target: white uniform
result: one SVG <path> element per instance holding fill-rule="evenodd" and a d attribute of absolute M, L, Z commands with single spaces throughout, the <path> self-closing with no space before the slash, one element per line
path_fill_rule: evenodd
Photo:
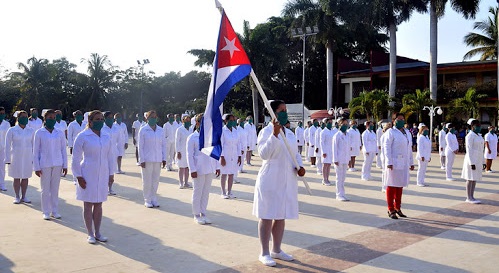
<path fill-rule="evenodd" d="M 114 122 L 113 127 L 113 128 L 116 127 L 119 129 L 119 135 L 117 145 L 117 156 L 119 156 L 123 157 L 125 154 L 125 144 L 128 143 L 128 133 L 126 124 L 123 122 L 121 122 L 121 124 L 116 123 L 118 122 Z"/>
<path fill-rule="evenodd" d="M 38 130 L 39 129 L 43 126 L 43 123 L 41 119 L 40 118 L 32 119 L 30 118 L 28 121 L 28 122 L 27 126 L 34 129 L 34 131 Z"/>
<path fill-rule="evenodd" d="M 244 129 L 247 131 L 248 135 L 248 143 L 249 149 L 250 151 L 254 151 L 258 148 L 256 146 L 257 142 L 257 138 L 256 127 L 254 124 L 250 124 L 248 121 L 245 125 Z"/>
<path fill-rule="evenodd" d="M 386 189 L 386 182 L 385 184 L 387 172 L 385 158 L 385 152 L 384 148 L 382 144 L 385 140 L 387 136 L 385 133 L 383 133 L 380 139 L 381 147 L 379 154 L 381 159 L 380 158 L 381 164 L 382 174 L 381 179 L 382 177 L 382 191 L 385 191 Z"/>
<path fill-rule="evenodd" d="M 320 148 L 320 135 L 323 129 L 320 127 L 318 127 L 314 134 L 315 142 L 315 146 L 314 155 L 316 158 L 316 162 L 317 174 L 322 174 L 322 152 Z"/>
<path fill-rule="evenodd" d="M 439 152 L 441 163 L 441 168 L 444 169 L 445 167 L 445 160 L 442 158 L 446 156 L 445 155 L 446 141 L 445 142 L 446 133 L 444 130 L 440 130 L 438 135 L 439 139 Z"/>
<path fill-rule="evenodd" d="M 157 197 L 157 193 L 159 182 L 162 161 L 166 161 L 167 156 L 166 149 L 166 140 L 164 136 L 163 128 L 157 125 L 154 131 L 149 124 L 140 128 L 139 135 L 138 149 L 139 163 L 145 163 L 145 168 L 141 168 L 143 187 L 143 194 L 145 203 L 150 204 L 154 206 L 158 206 Z"/>
<path fill-rule="evenodd" d="M 54 128 L 59 130 L 63 132 L 64 133 L 68 130 L 68 126 L 66 122 L 67 121 L 62 120 L 58 122 L 56 120 L 56 122 L 54 126 Z"/>
<path fill-rule="evenodd" d="M 33 139 L 35 130 L 27 125 L 24 129 L 17 125 L 12 127 L 7 131 L 5 145 L 5 163 L 9 163 L 8 170 L 8 174 L 11 178 L 22 179 L 26 179 L 32 177 L 33 167 Z"/>
<path fill-rule="evenodd" d="M 8 121 L 4 120 L 0 120 L 0 172 L 0 189 L 5 189 L 5 156 L 6 140 L 6 136 L 7 132 L 10 128 L 10 124 Z"/>
<path fill-rule="evenodd" d="M 85 124 L 82 122 L 81 126 L 76 120 L 69 124 L 68 129 L 67 128 L 68 133 L 67 137 L 68 147 L 73 148 L 74 144 L 74 142 L 78 134 L 85 129 Z"/>
<path fill-rule="evenodd" d="M 409 185 L 410 178 L 409 171 L 410 167 L 413 165 L 412 144 L 412 136 L 408 130 L 404 128 L 405 134 L 402 133 L 399 129 L 391 128 L 385 132 L 386 136 L 382 144 L 385 152 L 384 156 L 385 158 L 386 179 L 384 182 L 386 186 L 401 187 L 405 187 Z M 394 166 L 392 170 L 386 168 L 390 165 Z"/>
<path fill-rule="evenodd" d="M 67 168 L 67 162 L 66 139 L 64 132 L 56 129 L 53 129 L 51 133 L 44 127 L 35 132 L 33 150 L 33 167 L 34 171 L 41 171 L 40 184 L 41 182 L 41 207 L 43 214 L 57 214 L 58 210 L 58 198 L 60 181 L 62 169 Z"/>
<path fill-rule="evenodd" d="M 349 153 L 351 157 L 354 156 L 359 156 L 361 148 L 361 136 L 360 132 L 356 129 L 351 128 L 347 130 L 347 134 L 349 137 L 350 150 Z"/>
<path fill-rule="evenodd" d="M 348 164 L 350 160 L 350 138 L 347 134 L 340 131 L 333 136 L 332 145 L 333 154 L 332 161 L 334 165 L 336 172 L 336 197 L 345 197 L 344 183 L 345 181 Z M 338 163 L 338 165 L 335 164 Z"/>
<path fill-rule="evenodd" d="M 170 122 L 166 122 L 163 126 L 165 136 L 166 140 L 167 150 L 167 167 L 170 171 L 175 161 L 175 137 L 176 131 L 178 127 L 176 123 L 175 122 L 171 123 Z"/>
<path fill-rule="evenodd" d="M 115 147 L 112 142 L 110 134 L 101 133 L 100 137 L 94 133 L 91 129 L 86 129 L 77 136 L 74 144 L 72 162 L 72 172 L 74 176 L 84 178 L 86 182 L 86 188 L 84 189 L 77 185 L 76 190 L 76 198 L 81 201 L 95 203 L 99 203 L 107 201 L 109 177 L 117 171 L 116 158 L 114 152 Z"/>
<path fill-rule="evenodd" d="M 365 180 L 371 179 L 371 169 L 374 158 L 378 152 L 377 139 L 376 135 L 373 131 L 365 130 L 362 134 L 362 150 L 364 157 L 364 161 L 362 167 L 362 171 L 361 178 Z"/>
<path fill-rule="evenodd" d="M 481 135 L 477 134 L 470 130 L 465 139 L 466 147 L 466 153 L 464 159 L 462 173 L 461 178 L 470 181 L 482 181 L 482 170 L 483 158 L 484 140 Z M 471 165 L 475 165 L 475 170 L 472 170 Z"/>
<path fill-rule="evenodd" d="M 322 154 L 319 156 L 321 157 L 324 164 L 332 164 L 332 147 L 333 131 L 330 129 L 325 128 L 321 133 L 320 136 L 320 149 Z M 326 155 L 324 159 L 323 154 L 327 154 Z"/>
<path fill-rule="evenodd" d="M 311 127 L 306 127 L 303 132 L 303 136 L 305 147 L 305 157 L 307 162 L 310 162 L 310 157 L 308 151 L 310 150 L 309 143 L 309 136 L 308 132 L 310 128 Z"/>
<path fill-rule="evenodd" d="M 418 160 L 417 183 L 417 185 L 421 186 L 425 185 L 425 176 L 428 164 L 431 159 L 431 140 L 427 137 L 429 136 L 419 135 L 417 139 L 417 150 L 416 159 Z M 424 161 L 422 161 L 422 158 L 424 158 Z"/>
<path fill-rule="evenodd" d="M 196 131 L 187 138 L 187 150 L 186 148 L 188 166 L 190 173 L 197 172 L 197 178 L 193 178 L 192 211 L 194 215 L 206 214 L 206 212 L 211 184 L 216 170 L 219 169 L 218 161 L 203 153 L 199 149 L 199 132 Z"/>
<path fill-rule="evenodd" d="M 492 159 L 492 160 L 496 159 L 497 155 L 497 152 L 498 138 L 496 134 L 491 134 L 490 132 L 486 134 L 485 135 L 485 141 L 488 142 L 491 152 L 489 155 L 488 151 L 489 150 L 485 148 L 484 153 L 484 158 L 487 159 Z"/>
<path fill-rule="evenodd" d="M 115 158 L 116 159 L 118 155 L 118 152 L 117 145 L 119 141 L 119 139 L 121 135 L 120 129 L 116 126 L 108 127 L 105 123 L 101 130 L 101 133 L 110 135 L 111 139 L 111 143 L 113 147 L 112 151 L 113 155 Z"/>
<path fill-rule="evenodd" d="M 221 166 L 221 174 L 237 174 L 239 167 L 237 164 L 238 158 L 240 155 L 241 148 L 238 135 L 237 130 L 233 129 L 231 132 L 225 125 L 222 130 L 221 143 L 222 149 L 221 156 L 224 156 L 226 162 L 225 166 Z"/>
<path fill-rule="evenodd" d="M 459 146 L 456 135 L 449 132 L 450 133 L 447 133 L 445 138 L 446 144 L 445 152 L 446 160 L 445 167 L 446 165 L 446 178 L 448 179 L 452 179 L 452 167 L 454 162 L 455 156 L 454 151 L 457 151 L 459 148 Z"/>
<path fill-rule="evenodd" d="M 241 153 L 242 160 L 245 158 L 247 150 L 248 142 L 248 133 L 243 127 L 239 126 L 237 128 L 238 135 L 239 133 L 239 138 L 241 149 Z M 245 165 L 241 163 L 238 170 L 243 171 L 243 166 Z"/>
<path fill-rule="evenodd" d="M 138 134 L 141 128 L 142 127 L 148 124 L 143 121 L 135 120 L 132 125 L 132 127 L 134 130 L 134 136 L 133 136 L 136 141 L 136 147 L 138 144 Z"/>
<path fill-rule="evenodd" d="M 315 144 L 316 146 L 315 139 L 315 132 L 317 129 L 317 127 L 315 126 L 311 126 L 308 130 L 307 135 L 307 139 L 309 144 L 308 149 L 308 156 L 311 157 L 315 157 Z"/>
<path fill-rule="evenodd" d="M 295 135 L 289 129 L 285 129 L 286 138 L 289 143 L 291 149 L 292 155 L 288 151 L 286 146 L 280 135 L 276 138 L 273 134 L 273 124 L 269 123 L 266 127 L 261 130 L 258 137 L 258 152 L 263 161 L 256 180 L 253 207 L 253 215 L 261 219 L 297 219 L 299 210 L 298 203 L 298 193 L 297 174 L 291 155 L 296 158 L 299 165 L 302 166 L 301 156 L 299 155 Z"/>
<path fill-rule="evenodd" d="M 383 130 L 381 127 L 377 129 L 376 134 L 377 143 L 378 149 L 379 151 L 381 148 L 381 138 L 383 134 Z M 382 165 L 381 150 L 376 157 L 376 167 L 378 168 L 382 168 Z"/>
<path fill-rule="evenodd" d="M 177 128 L 175 136 L 175 149 L 176 153 L 180 153 L 181 155 L 181 160 L 176 157 L 177 159 L 177 166 L 180 168 L 188 168 L 186 152 L 187 137 L 193 132 L 183 127 L 185 126 L 181 126 Z"/>
<path fill-rule="evenodd" d="M 301 127 L 296 127 L 295 130 L 295 136 L 297 140 L 297 145 L 300 146 L 304 146 L 304 129 Z"/>

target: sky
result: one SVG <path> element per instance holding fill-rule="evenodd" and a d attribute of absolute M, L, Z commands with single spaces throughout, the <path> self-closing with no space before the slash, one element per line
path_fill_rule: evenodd
<path fill-rule="evenodd" d="M 124 69 L 137 65 L 137 60 L 149 59 L 150 63 L 145 66 L 145 71 L 153 71 L 158 75 L 174 71 L 184 74 L 194 69 L 195 57 L 186 52 L 192 49 L 215 49 L 221 13 L 215 8 L 214 0 L 143 0 L 139 1 L 125 0 L 17 0 L 15 1 L 2 1 L 0 12 L 0 69 L 14 71 L 18 62 L 26 63 L 27 59 L 33 56 L 50 60 L 65 57 L 71 62 L 78 64 L 78 70 L 84 72 L 86 68 L 81 62 L 81 58 L 88 58 L 93 52 L 108 56 L 114 66 Z M 446 15 L 439 22 L 439 42 L 438 63 L 459 62 L 469 49 L 463 44 L 463 36 L 472 31 L 474 20 L 466 20 L 452 10 L 448 3 Z M 264 22 L 271 16 L 280 16 L 286 0 L 220 0 L 236 32 L 242 32 L 243 20 L 249 21 L 251 27 Z M 409 22 L 400 25 L 397 34 L 397 45 L 398 55 L 429 62 L 429 15 L 415 13 Z M 488 16 L 488 7 L 497 5 L 496 0 L 482 0 L 475 20 L 485 20 Z"/>

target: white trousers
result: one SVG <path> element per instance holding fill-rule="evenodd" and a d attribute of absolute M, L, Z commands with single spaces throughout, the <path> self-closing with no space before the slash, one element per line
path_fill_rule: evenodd
<path fill-rule="evenodd" d="M 373 161 L 375 156 L 375 152 L 370 152 L 368 156 L 366 153 L 362 153 L 364 154 L 364 161 L 362 167 L 362 171 L 361 178 L 366 180 L 371 178 L 371 170 Z"/>
<path fill-rule="evenodd" d="M 418 164 L 417 179 L 417 185 L 424 185 L 425 183 L 425 176 L 428 164 L 428 161 L 426 160 L 424 161 L 418 160 Z"/>
<path fill-rule="evenodd" d="M 210 174 L 200 175 L 198 173 L 198 177 L 193 179 L 193 183 L 192 206 L 192 211 L 194 215 L 206 214 L 206 210 L 209 198 L 209 194 L 214 174 Z"/>
<path fill-rule="evenodd" d="M 41 188 L 41 208 L 43 213 L 46 214 L 52 213 L 54 214 L 58 212 L 58 198 L 60 181 L 62 170 L 62 166 L 55 166 L 57 167 L 43 168 L 41 169 L 42 173 L 40 178 Z"/>
<path fill-rule="evenodd" d="M 317 155 L 316 158 L 316 163 L 317 173 L 323 174 L 322 173 L 323 162 L 322 164 L 323 159 L 322 155 Z"/>
<path fill-rule="evenodd" d="M 0 189 L 4 189 L 5 187 L 5 149 L 0 149 Z"/>
<path fill-rule="evenodd" d="M 348 164 L 341 164 L 341 163 L 338 165 L 333 165 L 335 166 L 336 174 L 336 196 L 340 196 L 344 197 L 345 193 L 344 184 L 346 176 L 346 172 L 348 168 Z"/>
<path fill-rule="evenodd" d="M 241 156 L 241 160 L 242 160 L 241 164 L 239 166 L 239 171 L 243 171 L 243 168 L 244 164 L 243 164 L 246 157 L 246 155 L 247 151 L 244 150 Z"/>
<path fill-rule="evenodd" d="M 382 168 L 381 155 L 381 153 L 377 153 L 379 154 L 376 156 L 376 167 L 378 168 Z"/>
<path fill-rule="evenodd" d="M 141 168 L 143 187 L 143 193 L 145 203 L 156 204 L 157 202 L 157 193 L 159 182 L 161 166 L 161 162 L 145 162 L 145 168 Z"/>
<path fill-rule="evenodd" d="M 452 169 L 455 157 L 455 154 L 453 153 L 448 153 L 445 158 L 446 174 L 446 178 L 452 178 Z M 479 167 L 481 167 L 480 165 Z"/>
<path fill-rule="evenodd" d="M 310 147 L 306 145 L 304 146 L 305 148 L 305 157 L 307 162 L 310 162 L 310 157 L 308 153 L 309 148 Z"/>
<path fill-rule="evenodd" d="M 175 142 L 168 142 L 168 140 L 166 145 L 167 147 L 167 166 L 168 168 L 172 168 L 172 167 L 175 162 Z"/>

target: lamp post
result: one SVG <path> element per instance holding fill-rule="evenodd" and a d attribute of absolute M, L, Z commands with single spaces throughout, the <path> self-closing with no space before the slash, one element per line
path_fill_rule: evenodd
<path fill-rule="evenodd" d="M 328 110 L 328 114 L 331 115 L 333 115 L 334 113 L 335 121 L 337 120 L 337 116 L 338 114 L 343 115 L 344 113 L 344 109 L 343 111 L 342 107 L 333 107 L 335 108 L 331 108 Z"/>
<path fill-rule="evenodd" d="M 423 110 L 429 110 L 430 122 L 430 142 L 432 141 L 433 129 L 433 118 L 435 115 L 436 112 L 440 116 L 443 112 L 440 106 L 436 106 L 430 105 L 432 106 L 424 106 Z"/>
<path fill-rule="evenodd" d="M 137 60 L 137 62 L 141 70 L 141 78 L 144 83 L 144 67 L 145 65 L 150 63 L 149 59 L 143 59 L 142 62 L 139 60 Z M 144 88 L 142 87 L 140 92 L 140 110 L 139 115 L 143 115 L 143 90 Z"/>
<path fill-rule="evenodd" d="M 305 26 L 305 33 L 302 28 L 291 29 L 291 37 L 294 38 L 299 38 L 303 40 L 303 45 L 302 60 L 303 64 L 302 73 L 302 121 L 304 125 L 305 123 L 305 107 L 304 103 L 305 97 L 305 73 L 306 61 L 305 57 L 306 51 L 305 53 L 306 45 L 306 37 L 316 35 L 319 31 L 318 26 L 314 26 L 313 29 L 311 27 L 307 26 L 306 28 Z"/>

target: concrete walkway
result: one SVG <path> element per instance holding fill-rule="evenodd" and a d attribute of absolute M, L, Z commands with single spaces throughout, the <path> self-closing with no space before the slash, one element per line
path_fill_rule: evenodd
<path fill-rule="evenodd" d="M 43 221 L 40 209 L 39 178 L 32 177 L 28 191 L 32 204 L 14 205 L 11 179 L 7 178 L 8 191 L 0 194 L 0 272 L 225 272 L 497 272 L 496 260 L 499 253 L 499 173 L 484 174 L 484 181 L 478 183 L 475 197 L 483 201 L 481 205 L 465 204 L 465 182 L 460 179 L 454 182 L 444 181 L 444 171 L 438 167 L 438 155 L 434 154 L 427 173 L 428 187 L 415 187 L 416 172 L 412 172 L 411 187 L 404 189 L 403 210 L 410 218 L 399 220 L 389 219 L 386 214 L 386 203 L 381 188 L 380 169 L 372 168 L 376 181 L 360 181 L 360 172 L 348 173 L 346 189 L 350 202 L 335 201 L 334 187 L 321 186 L 321 177 L 307 164 L 307 179 L 311 185 L 314 196 L 307 195 L 300 181 L 300 220 L 287 221 L 283 249 L 297 258 L 294 262 L 279 262 L 276 268 L 265 267 L 258 262 L 259 246 L 257 231 L 257 220 L 251 215 L 254 183 L 261 162 L 258 157 L 254 157 L 254 166 L 245 167 L 248 172 L 240 175 L 241 184 L 233 186 L 237 199 L 225 200 L 220 198 L 219 180 L 213 181 L 208 209 L 213 225 L 199 226 L 192 221 L 190 200 L 192 189 L 178 189 L 177 174 L 163 170 L 159 190 L 161 208 L 148 210 L 143 205 L 139 167 L 135 163 L 131 146 L 124 160 L 124 175 L 115 175 L 115 191 L 119 194 L 105 201 L 102 233 L 109 238 L 109 242 L 90 245 L 86 243 L 86 232 L 82 218 L 82 204 L 75 199 L 75 188 L 70 174 L 60 182 L 60 220 Z M 457 155 L 453 171 L 455 178 L 459 178 L 464 155 Z M 362 157 L 356 165 L 360 170 Z"/>

